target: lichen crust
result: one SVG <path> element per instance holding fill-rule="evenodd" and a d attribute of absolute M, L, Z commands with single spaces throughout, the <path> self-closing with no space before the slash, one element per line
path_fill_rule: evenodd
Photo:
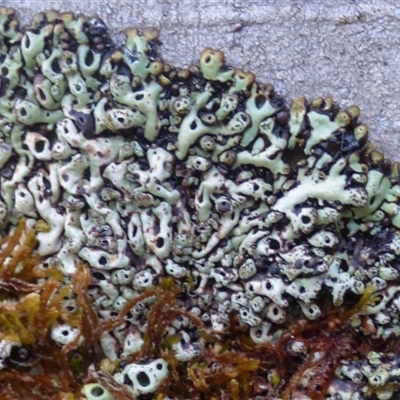
<path fill-rule="evenodd" d="M 82 373 L 79 394 L 64 387 L 65 399 L 113 400 L 131 398 L 184 399 L 188 394 L 181 387 L 190 388 L 191 398 L 252 399 L 390 399 L 399 388 L 400 326 L 400 190 L 399 163 L 387 160 L 368 140 L 368 127 L 359 121 L 360 109 L 353 105 L 343 110 L 329 97 L 310 100 L 300 97 L 288 104 L 270 85 L 257 82 L 254 74 L 226 65 L 222 51 L 208 48 L 201 53 L 199 64 L 180 69 L 167 64 L 157 55 L 158 33 L 155 29 L 127 29 L 125 42 L 115 46 L 103 21 L 97 16 L 88 17 L 53 11 L 36 14 L 30 26 L 20 30 L 14 10 L 0 6 L 0 250 L 4 252 L 1 287 L 18 294 L 21 304 L 6 296 L 1 298 L 22 315 L 28 312 L 24 304 L 44 304 L 43 289 L 51 284 L 45 270 L 50 267 L 61 273 L 58 285 L 60 314 L 42 325 L 63 356 L 93 345 L 92 365 Z M 17 285 L 10 274 L 13 254 L 6 239 L 18 230 L 20 220 L 36 235 L 34 251 L 40 272 L 29 276 L 29 286 Z M 0 329 L 0 379 L 15 379 L 14 371 L 13 355 L 41 340 L 7 332 L 23 332 L 12 324 Z M 82 291 L 67 288 L 79 287 L 77 276 L 84 271 L 82 265 L 88 266 L 89 280 Z M 93 329 L 93 339 L 68 312 Z M 44 396 L 48 386 L 38 385 L 37 396 Z M 179 386 L 178 371 L 187 373 Z M 40 362 L 32 373 L 40 374 Z M 288 367 L 288 358 L 298 367 Z M 16 251 L 24 244 L 15 241 Z M 91 314 L 87 323 L 83 313 Z"/>

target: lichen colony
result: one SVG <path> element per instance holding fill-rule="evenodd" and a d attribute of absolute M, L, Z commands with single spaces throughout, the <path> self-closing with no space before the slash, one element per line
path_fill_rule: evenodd
<path fill-rule="evenodd" d="M 368 140 L 368 128 L 358 121 L 360 111 L 356 105 L 341 111 L 331 98 L 296 99 L 289 105 L 274 92 L 273 86 L 257 83 L 254 74 L 227 66 L 222 52 L 208 48 L 201 53 L 199 65 L 181 69 L 165 64 L 156 53 L 157 31 L 126 29 L 126 41 L 119 46 L 114 45 L 103 22 L 96 16 L 88 18 L 54 11 L 36 14 L 30 26 L 21 30 L 13 9 L 0 9 L 0 393 L 4 398 L 59 399 L 117 400 L 122 399 L 321 399 L 350 400 L 394 398 L 400 384 L 400 258 L 400 187 L 399 164 L 388 161 Z"/>

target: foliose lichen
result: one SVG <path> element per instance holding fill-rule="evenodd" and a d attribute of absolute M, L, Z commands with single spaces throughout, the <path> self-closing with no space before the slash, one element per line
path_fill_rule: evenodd
<path fill-rule="evenodd" d="M 254 74 L 225 65 L 223 52 L 208 48 L 201 53 L 199 64 L 179 69 L 164 63 L 156 52 L 158 34 L 155 29 L 127 29 L 125 43 L 115 46 L 102 19 L 52 11 L 37 14 L 28 28 L 21 30 L 12 9 L 0 7 L 0 176 L 1 284 L 6 290 L 0 310 L 0 379 L 17 381 L 16 367 L 36 367 L 18 379 L 37 384 L 36 396 L 53 396 L 57 388 L 41 374 L 53 343 L 68 380 L 59 399 L 81 398 L 108 400 L 153 394 L 156 399 L 206 398 L 343 399 L 390 399 L 399 388 L 400 284 L 400 188 L 399 163 L 386 160 L 368 140 L 368 127 L 358 121 L 361 110 L 355 105 L 342 110 L 331 98 L 295 99 L 289 107 L 272 86 L 256 82 Z M 12 254 L 20 248 L 25 223 L 34 257 L 35 273 L 18 276 L 25 260 Z M 21 360 L 29 347 L 41 353 L 31 365 Z M 13 383 L 5 385 L 4 396 L 22 396 Z M 20 326 L 25 321 L 39 330 L 28 333 Z M 47 312 L 42 315 L 29 309 L 40 304 Z M 83 390 L 72 385 L 73 377 Z"/>

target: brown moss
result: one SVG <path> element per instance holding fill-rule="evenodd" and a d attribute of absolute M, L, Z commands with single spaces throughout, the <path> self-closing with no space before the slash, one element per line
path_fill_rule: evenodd
<path fill-rule="evenodd" d="M 118 400 L 134 398 L 127 386 L 117 383 L 104 366 L 104 356 L 99 345 L 99 338 L 104 332 L 111 331 L 123 324 L 130 310 L 145 299 L 152 302 L 147 318 L 147 327 L 142 348 L 127 358 L 126 362 L 139 362 L 162 356 L 169 364 L 172 373 L 155 395 L 156 400 L 165 395 L 180 399 L 243 399 L 280 397 L 291 400 L 295 394 L 301 392 L 316 400 L 324 397 L 341 360 L 365 357 L 370 350 L 400 353 L 397 340 L 371 340 L 367 328 L 355 331 L 347 324 L 354 316 L 364 320 L 363 309 L 375 301 L 372 288 L 368 288 L 359 301 L 350 306 L 338 308 L 327 301 L 323 306 L 324 315 L 317 321 L 289 319 L 279 340 L 257 346 L 250 340 L 247 327 L 240 324 L 235 313 L 230 316 L 229 335 L 221 341 L 207 333 L 201 320 L 181 307 L 178 299 L 182 291 L 171 277 L 163 280 L 158 287 L 150 288 L 135 298 L 128 301 L 118 315 L 100 323 L 95 310 L 86 292 L 91 281 L 89 268 L 80 262 L 70 284 L 63 283 L 63 274 L 57 268 L 39 269 L 40 257 L 33 252 L 36 245 L 35 232 L 22 220 L 12 235 L 1 240 L 0 286 L 4 289 L 0 306 L 0 340 L 7 339 L 16 343 L 17 348 L 26 350 L 29 356 L 26 360 L 10 359 L 7 368 L 0 371 L 0 397 L 6 399 L 47 399 L 70 400 L 79 398 L 82 385 L 93 380 L 99 382 Z M 180 338 L 176 335 L 166 336 L 167 328 L 178 315 L 187 317 L 198 332 L 203 350 L 197 358 L 188 363 L 178 362 L 171 348 Z M 79 329 L 79 335 L 68 345 L 59 348 L 50 338 L 50 328 L 54 322 L 65 322 Z M 61 305 L 62 298 L 74 295 L 79 309 L 73 313 L 66 312 Z M 304 356 L 295 355 L 289 346 L 294 341 L 302 341 L 307 350 Z M 306 388 L 301 383 L 307 371 L 311 371 Z M 118 362 L 112 369 L 118 368 Z"/>
<path fill-rule="evenodd" d="M 15 342 L 15 348 L 25 352 L 24 360 L 13 356 L 8 360 L 9 368 L 0 372 L 0 394 L 7 399 L 72 399 L 76 398 L 80 385 L 77 381 L 70 367 L 66 351 L 55 345 L 50 336 L 50 328 L 54 322 L 64 322 L 79 327 L 83 333 L 87 319 L 91 315 L 79 299 L 83 296 L 78 296 L 78 302 L 81 307 L 78 313 L 71 314 L 62 309 L 61 301 L 72 292 L 71 286 L 62 282 L 63 275 L 58 268 L 39 269 L 40 257 L 33 251 L 36 245 L 35 232 L 31 229 L 27 228 L 25 220 L 21 221 L 12 235 L 1 240 L 3 247 L 0 253 L 0 279 L 2 288 L 6 290 L 0 308 L 0 340 L 7 340 Z M 82 279 L 81 292 L 87 291 L 87 280 Z M 85 267 L 81 266 L 77 273 L 81 274 Z M 33 367 L 35 374 L 31 373 Z"/>

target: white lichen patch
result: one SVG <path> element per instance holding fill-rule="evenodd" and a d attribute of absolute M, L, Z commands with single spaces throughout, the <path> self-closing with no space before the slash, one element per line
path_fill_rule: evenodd
<path fill-rule="evenodd" d="M 376 300 L 361 311 L 373 339 L 400 336 L 400 188 L 398 163 L 389 163 L 367 140 L 368 127 L 358 122 L 359 110 L 355 105 L 341 111 L 331 98 L 295 99 L 289 107 L 272 86 L 256 82 L 254 75 L 225 65 L 223 52 L 207 48 L 200 56 L 200 65 L 179 70 L 163 63 L 156 53 L 157 31 L 128 29 L 125 43 L 116 48 L 98 16 L 88 20 L 55 12 L 39 14 L 23 33 L 16 30 L 10 9 L 0 8 L 0 235 L 6 237 L 23 217 L 37 230 L 38 250 L 43 263 L 59 267 L 68 283 L 80 260 L 90 265 L 92 279 L 88 292 L 101 322 L 115 316 L 130 301 L 170 276 L 182 290 L 179 305 L 202 320 L 208 334 L 222 340 L 229 333 L 232 314 L 256 344 L 272 343 L 280 338 L 290 317 L 317 321 L 324 314 L 322 297 L 337 307 L 354 304 L 371 287 Z M 361 399 L 366 387 L 381 388 L 388 382 L 400 383 L 398 365 L 390 355 L 379 354 L 362 360 L 345 360 L 327 392 L 338 399 Z M 151 297 L 138 303 L 125 317 L 124 324 L 99 338 L 104 353 L 110 361 L 125 360 L 139 351 L 145 340 L 147 315 L 155 299 Z M 136 396 L 156 392 L 168 375 L 167 361 L 159 359 L 146 364 L 129 363 L 113 375 Z M 169 347 L 175 359 L 182 363 L 195 362 L 204 345 L 196 327 L 184 317 L 172 321 L 167 332 L 180 340 Z M 60 347 L 73 343 L 80 333 L 73 325 L 54 323 L 49 334 Z M 100 384 L 89 383 L 82 390 L 87 399 L 110 400 L 114 397 Z M 0 341 L 0 369 L 11 351 L 12 342 Z M 304 342 L 293 342 L 290 351 L 299 356 L 308 352 Z M 311 368 L 300 379 L 304 387 L 312 378 Z M 358 314 L 349 321 L 355 329 L 362 329 Z M 391 398 L 391 391 L 378 391 L 378 399 Z M 75 310 L 74 299 L 66 297 L 63 304 Z"/>

